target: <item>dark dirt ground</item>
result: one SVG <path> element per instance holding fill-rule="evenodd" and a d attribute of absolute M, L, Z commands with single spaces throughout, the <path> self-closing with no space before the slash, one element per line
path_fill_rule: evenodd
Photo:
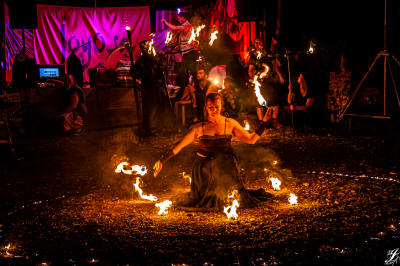
<path fill-rule="evenodd" d="M 129 126 L 99 130 L 89 130 L 86 135 L 31 141 L 19 148 L 20 160 L 12 160 L 3 154 L 0 164 L 1 187 L 0 196 L 0 264 L 7 265 L 80 265 L 85 264 L 114 265 L 160 264 L 221 265 L 231 264 L 254 265 L 309 265 L 313 264 L 328 265 L 348 264 L 357 265 L 383 265 L 388 251 L 400 247 L 400 202 L 399 155 L 395 154 L 398 143 L 395 133 L 347 136 L 333 133 L 325 136 L 306 135 L 293 137 L 289 129 L 267 131 L 256 145 L 250 145 L 234 142 L 234 149 L 239 157 L 246 188 L 263 188 L 275 195 L 272 199 L 253 209 L 238 209 L 238 220 L 228 220 L 224 213 L 187 211 L 171 208 L 166 216 L 158 216 L 154 203 L 139 199 L 132 186 L 134 176 L 113 173 L 117 163 L 125 160 L 132 164 L 146 165 L 150 172 L 142 177 L 144 193 L 156 195 L 161 201 L 188 190 L 190 182 L 182 177 L 182 172 L 191 173 L 191 154 L 196 146 L 187 147 L 167 164 L 157 179 L 152 177 L 152 166 L 162 153 L 182 136 L 183 132 L 160 132 L 151 138 L 139 139 Z M 268 179 L 273 176 L 282 180 L 281 191 L 274 191 Z M 298 205 L 290 205 L 288 199 L 290 192 L 298 195 Z"/>

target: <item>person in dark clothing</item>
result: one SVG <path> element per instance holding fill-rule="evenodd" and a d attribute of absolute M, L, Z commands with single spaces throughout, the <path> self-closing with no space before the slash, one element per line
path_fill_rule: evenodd
<path fill-rule="evenodd" d="M 82 88 L 83 88 L 83 68 L 80 60 L 73 51 L 72 52 L 68 57 L 66 61 L 67 61 L 67 72 L 73 76 L 76 81 L 77 84 Z"/>
<path fill-rule="evenodd" d="M 259 139 L 265 127 L 263 124 L 253 133 L 248 132 L 234 119 L 225 117 L 221 115 L 222 104 L 222 98 L 220 94 L 216 93 L 211 93 L 206 96 L 205 114 L 206 112 L 206 120 L 197 124 L 191 128 L 190 132 L 175 146 L 161 157 L 154 165 L 154 176 L 157 176 L 166 162 L 188 145 L 198 139 L 199 147 L 194 153 L 191 188 L 189 193 L 177 196 L 176 205 L 182 207 L 191 207 L 191 208 L 219 210 L 223 209 L 225 201 L 230 194 L 235 190 L 240 196 L 240 207 L 245 208 L 257 206 L 261 202 L 266 200 L 272 196 L 261 188 L 257 190 L 247 190 L 244 186 L 240 171 L 238 160 L 231 147 L 231 140 L 232 136 L 246 143 L 253 144 Z M 268 112 L 264 122 L 266 123 L 270 118 L 271 112 Z"/>
<path fill-rule="evenodd" d="M 277 123 L 280 102 L 281 102 L 279 89 L 281 84 L 285 82 L 283 77 L 279 69 L 280 63 L 277 58 L 269 58 L 266 52 L 263 48 L 263 44 L 261 40 L 257 38 L 255 41 L 254 49 L 250 50 L 250 58 L 248 72 L 250 80 L 250 84 L 254 92 L 254 84 L 253 84 L 255 76 L 259 77 L 257 78 L 261 85 L 260 91 L 262 95 L 265 99 L 268 106 L 272 107 L 272 111 L 273 125 L 278 127 L 278 121 Z M 259 120 L 262 120 L 267 110 L 267 106 L 265 106 L 257 105 L 257 116 Z M 260 74 L 266 71 L 266 74 L 264 78 L 260 78 Z M 253 91 L 253 102 L 255 98 Z"/>
<path fill-rule="evenodd" d="M 198 68 L 196 72 L 196 80 L 193 87 L 191 84 L 187 86 L 184 93 L 182 97 L 183 100 L 189 97 L 191 98 L 195 115 L 194 123 L 195 122 L 204 120 L 204 115 L 203 108 L 204 110 L 205 99 L 208 92 L 214 91 L 215 93 L 215 89 L 211 83 L 208 79 L 208 76 L 204 68 Z"/>
<path fill-rule="evenodd" d="M 314 132 L 317 128 L 318 123 L 315 108 L 315 98 L 312 90 L 306 80 L 308 76 L 304 73 L 298 74 L 297 83 L 298 85 L 293 87 L 289 84 L 288 102 L 290 106 L 290 110 L 293 112 L 294 126 L 297 129 L 304 130 L 304 125 L 307 124 L 311 127 Z"/>
<path fill-rule="evenodd" d="M 154 55 L 148 51 L 149 45 L 149 41 L 147 40 L 139 43 L 142 54 L 135 64 L 135 76 L 138 81 L 139 79 L 139 88 L 141 92 L 142 116 L 142 132 L 144 136 L 148 136 L 152 135 L 151 128 L 170 126 L 172 117 L 171 109 L 169 105 L 169 100 L 165 86 L 162 67 L 161 57 Z"/>
<path fill-rule="evenodd" d="M 87 108 L 85 102 L 85 94 L 82 89 L 77 83 L 73 75 L 68 73 L 65 77 L 64 81 L 65 87 L 64 95 L 62 98 L 63 102 L 62 107 L 63 107 L 61 116 L 62 118 L 62 128 L 64 134 L 81 134 L 83 130 L 83 126 L 84 122 L 83 120 L 87 113 Z"/>

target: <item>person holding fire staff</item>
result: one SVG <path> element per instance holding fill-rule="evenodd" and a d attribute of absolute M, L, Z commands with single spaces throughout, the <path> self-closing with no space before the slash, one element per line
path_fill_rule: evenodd
<path fill-rule="evenodd" d="M 228 195 L 235 190 L 240 194 L 240 207 L 254 207 L 259 203 L 268 199 L 272 196 L 261 188 L 257 190 L 249 190 L 245 189 L 240 172 L 238 160 L 231 147 L 231 140 L 233 136 L 246 143 L 253 144 L 259 139 L 262 133 L 271 117 L 271 109 L 269 109 L 263 119 L 264 122 L 252 133 L 247 132 L 236 120 L 222 116 L 221 113 L 223 104 L 223 100 L 221 95 L 217 93 L 211 93 L 206 96 L 204 109 L 206 120 L 195 125 L 191 129 L 178 144 L 164 154 L 154 165 L 154 176 L 157 176 L 166 162 L 188 145 L 197 140 L 199 144 L 199 148 L 194 154 L 192 173 L 191 189 L 189 193 L 178 196 L 176 205 L 183 207 L 191 207 L 205 209 L 221 210 Z"/>
<path fill-rule="evenodd" d="M 265 64 L 268 68 L 268 72 L 266 76 L 261 83 L 261 87 L 260 89 L 262 94 L 266 99 L 268 106 L 272 106 L 272 125 L 275 127 L 279 127 L 278 119 L 280 99 L 280 94 L 279 92 L 280 84 L 284 84 L 285 81 L 279 69 L 280 63 L 277 58 L 269 58 L 266 52 L 263 48 L 263 43 L 260 38 L 256 38 L 254 44 L 254 48 L 250 49 L 250 58 L 248 72 L 250 83 L 252 84 L 255 76 L 261 74 L 265 69 Z M 262 121 L 267 109 L 266 106 L 256 106 L 258 121 Z M 253 86 L 250 87 L 253 89 Z"/>

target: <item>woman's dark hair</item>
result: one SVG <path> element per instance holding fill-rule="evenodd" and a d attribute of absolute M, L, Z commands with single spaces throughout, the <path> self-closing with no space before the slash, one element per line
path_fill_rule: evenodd
<path fill-rule="evenodd" d="M 206 118 L 208 117 L 207 106 L 207 102 L 210 101 L 215 101 L 219 99 L 221 102 L 221 112 L 223 111 L 223 107 L 224 103 L 222 95 L 219 93 L 210 93 L 206 95 L 204 105 L 203 111 L 204 113 L 204 117 Z"/>

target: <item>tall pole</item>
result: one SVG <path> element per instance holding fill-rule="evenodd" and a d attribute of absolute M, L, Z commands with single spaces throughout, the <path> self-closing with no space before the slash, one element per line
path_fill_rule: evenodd
<path fill-rule="evenodd" d="M 384 64 L 384 77 L 383 82 L 384 82 L 383 86 L 384 94 L 384 116 L 386 116 L 386 106 L 387 102 L 386 100 L 387 94 L 386 96 L 387 82 L 386 78 L 387 76 L 387 60 L 388 56 L 387 49 L 387 0 L 385 0 L 384 22 Z"/>

